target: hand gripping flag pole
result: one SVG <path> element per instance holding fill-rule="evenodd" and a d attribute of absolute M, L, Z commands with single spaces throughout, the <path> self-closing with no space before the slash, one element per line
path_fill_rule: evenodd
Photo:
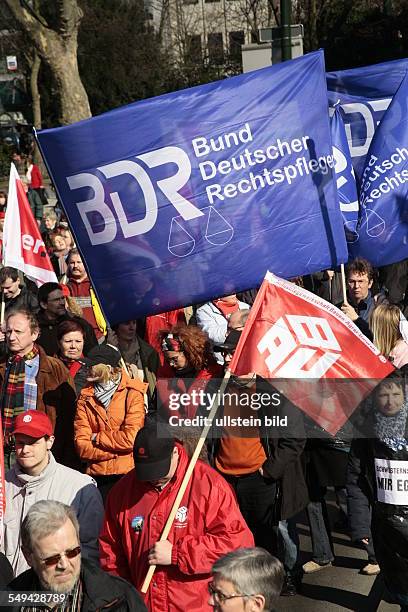
<path fill-rule="evenodd" d="M 219 406 L 220 400 L 228 384 L 231 373 L 229 369 L 226 371 L 218 392 L 213 406 L 209 414 L 207 423 L 203 429 L 196 447 L 189 463 L 183 479 L 162 533 L 159 541 L 163 541 L 167 539 L 181 501 L 189 482 L 195 466 L 212 424 Z M 147 573 L 141 589 L 141 593 L 146 593 L 148 589 L 153 576 L 156 569 L 156 565 L 151 565 Z"/>

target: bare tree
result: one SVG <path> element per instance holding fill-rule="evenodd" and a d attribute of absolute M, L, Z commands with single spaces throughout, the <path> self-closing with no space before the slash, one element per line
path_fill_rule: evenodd
<path fill-rule="evenodd" d="M 55 19 L 52 19 L 52 26 L 43 15 L 33 9 L 32 4 L 25 0 L 5 0 L 10 11 L 30 40 L 41 60 L 49 67 L 56 84 L 60 104 L 59 120 L 61 124 L 69 124 L 90 117 L 91 113 L 87 94 L 80 78 L 77 60 L 77 45 L 78 30 L 83 14 L 76 0 L 54 0 Z"/>

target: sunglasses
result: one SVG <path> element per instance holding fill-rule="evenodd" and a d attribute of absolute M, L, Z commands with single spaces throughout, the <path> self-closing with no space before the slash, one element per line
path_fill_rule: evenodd
<path fill-rule="evenodd" d="M 78 546 L 61 554 L 57 554 L 41 559 L 45 566 L 50 567 L 55 565 L 59 563 L 63 556 L 68 559 L 72 559 L 76 557 L 80 554 L 81 550 L 81 546 Z"/>

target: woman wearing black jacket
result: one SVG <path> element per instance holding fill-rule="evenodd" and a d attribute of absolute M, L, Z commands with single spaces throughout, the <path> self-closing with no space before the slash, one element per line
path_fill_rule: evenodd
<path fill-rule="evenodd" d="M 375 552 L 386 584 L 391 594 L 401 606 L 401 610 L 408 612 L 408 420 L 408 403 L 406 399 L 405 377 L 397 371 L 381 382 L 373 393 L 372 406 L 362 424 L 361 437 L 353 441 L 349 459 L 347 483 L 351 529 L 353 538 L 365 542 L 370 536 L 370 525 L 365 520 L 372 507 L 372 520 L 371 529 Z"/>

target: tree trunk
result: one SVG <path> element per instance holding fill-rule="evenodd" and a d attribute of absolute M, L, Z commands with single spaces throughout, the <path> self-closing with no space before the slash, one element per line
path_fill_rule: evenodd
<path fill-rule="evenodd" d="M 87 94 L 80 78 L 77 60 L 77 43 L 78 29 L 82 16 L 82 12 L 76 0 L 53 0 L 58 3 L 59 17 L 59 26 L 55 29 L 50 28 L 43 18 L 37 13 L 27 10 L 19 0 L 6 0 L 7 5 L 15 18 L 29 38 L 42 61 L 49 66 L 56 83 L 59 100 L 59 120 L 62 125 L 67 124 L 91 117 L 91 113 Z"/>
<path fill-rule="evenodd" d="M 77 60 L 77 42 L 76 39 L 67 45 L 62 45 L 58 44 L 54 45 L 55 41 L 50 45 L 50 49 L 55 46 L 55 52 L 51 52 L 47 58 L 43 57 L 44 60 L 48 65 L 54 77 L 59 97 L 59 103 L 60 111 L 59 122 L 63 125 L 71 124 L 77 121 L 91 117 L 91 112 L 87 94 L 80 78 Z"/>
<path fill-rule="evenodd" d="M 35 53 L 33 63 L 31 67 L 30 82 L 30 87 L 32 100 L 33 110 L 33 124 L 36 129 L 41 129 L 42 125 L 41 106 L 41 99 L 38 86 L 38 78 L 41 60 L 37 53 Z"/>
<path fill-rule="evenodd" d="M 41 99 L 38 86 L 38 77 L 41 64 L 41 59 L 35 51 L 34 53 L 34 58 L 31 66 L 30 83 L 30 87 L 32 100 L 33 120 L 33 124 L 36 129 L 41 129 L 42 125 L 41 106 Z M 40 166 L 42 171 L 43 171 L 41 154 L 39 154 L 38 147 L 35 146 L 33 153 L 35 163 Z"/>

